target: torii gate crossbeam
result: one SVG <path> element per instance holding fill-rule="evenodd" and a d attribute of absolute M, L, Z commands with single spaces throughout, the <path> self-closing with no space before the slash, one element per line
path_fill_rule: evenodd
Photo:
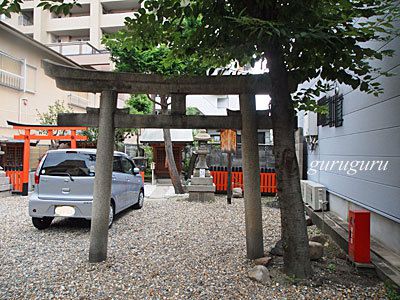
<path fill-rule="evenodd" d="M 99 126 L 99 132 L 97 150 L 97 161 L 103 161 L 96 167 L 90 241 L 89 262 L 99 262 L 105 260 L 107 256 L 108 226 L 108 215 L 111 196 L 112 166 L 114 131 L 115 127 L 154 128 L 213 128 L 224 129 L 233 128 L 242 130 L 243 160 L 243 172 L 246 191 L 244 196 L 247 257 L 253 259 L 264 256 L 262 225 L 260 184 L 259 171 L 259 159 L 257 133 L 257 128 L 272 128 L 269 112 L 256 113 L 255 94 L 267 94 L 270 86 L 269 75 L 221 76 L 183 76 L 168 78 L 156 75 L 108 72 L 82 69 L 69 67 L 44 60 L 43 65 L 46 74 L 55 79 L 59 88 L 70 91 L 101 93 L 100 110 L 89 109 L 87 114 L 70 114 L 60 115 L 58 121 L 60 125 L 79 126 Z M 149 116 L 127 115 L 116 108 L 117 97 L 118 93 L 136 93 L 171 95 L 171 115 L 165 116 Z M 185 97 L 190 94 L 206 94 L 217 95 L 238 94 L 240 102 L 240 112 L 233 112 L 226 116 L 219 117 L 203 116 L 186 116 L 186 108 Z"/>

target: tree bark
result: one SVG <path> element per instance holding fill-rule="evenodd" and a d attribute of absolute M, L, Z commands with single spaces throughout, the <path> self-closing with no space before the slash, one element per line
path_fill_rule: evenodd
<path fill-rule="evenodd" d="M 271 48 L 268 58 L 271 80 L 271 108 L 273 128 L 275 164 L 277 179 L 277 187 L 281 213 L 281 231 L 284 253 L 284 269 L 287 274 L 292 275 L 298 278 L 305 278 L 310 276 L 312 272 L 310 263 L 307 230 L 304 211 L 304 206 L 301 195 L 300 180 L 298 163 L 296 158 L 294 130 L 295 124 L 293 103 L 291 99 L 287 73 L 280 44 L 274 44 Z"/>
<path fill-rule="evenodd" d="M 184 194 L 185 192 L 181 180 L 180 175 L 177 169 L 173 153 L 173 147 L 171 137 L 170 129 L 163 129 L 164 144 L 165 146 L 166 160 L 170 177 L 176 194 Z M 168 108 L 167 97 L 163 96 L 161 98 L 161 110 L 162 114 L 168 114 Z"/>

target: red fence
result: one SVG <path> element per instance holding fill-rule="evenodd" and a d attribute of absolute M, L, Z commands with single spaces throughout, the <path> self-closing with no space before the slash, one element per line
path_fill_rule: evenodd
<path fill-rule="evenodd" d="M 260 193 L 274 194 L 277 192 L 276 185 L 276 174 L 273 172 L 260 172 Z M 209 171 L 213 177 L 213 181 L 216 187 L 216 192 L 226 192 L 228 183 L 228 171 Z M 243 172 L 232 172 L 232 188 L 241 187 L 244 191 L 243 176 Z"/>
<path fill-rule="evenodd" d="M 22 192 L 22 181 L 23 171 L 17 170 L 6 170 L 6 176 L 10 178 L 10 183 L 11 183 L 13 187 L 13 191 L 20 192 Z"/>

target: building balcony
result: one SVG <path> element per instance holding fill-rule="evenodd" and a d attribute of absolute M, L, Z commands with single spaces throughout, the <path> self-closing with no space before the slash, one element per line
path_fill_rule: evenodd
<path fill-rule="evenodd" d="M 100 27 L 103 28 L 113 28 L 120 29 L 124 28 L 124 21 L 126 17 L 131 17 L 131 19 L 134 15 L 134 12 L 125 12 L 123 13 L 119 13 L 102 15 L 100 19 Z"/>
<path fill-rule="evenodd" d="M 34 25 L 29 25 L 31 26 L 18 26 L 17 29 L 26 35 L 30 35 L 29 36 L 34 34 Z"/>
<path fill-rule="evenodd" d="M 47 46 L 51 49 L 56 51 L 57 52 L 66 56 L 79 55 L 84 55 L 103 54 L 106 52 L 98 49 L 93 46 L 88 42 L 67 42 L 65 43 L 56 43 L 48 44 Z"/>
<path fill-rule="evenodd" d="M 57 43 L 46 45 L 51 49 L 55 51 L 68 57 L 80 65 L 85 66 L 91 66 L 95 68 L 97 66 L 106 68 L 106 71 L 110 69 L 111 62 L 110 53 L 105 50 L 100 50 L 91 45 L 89 42 L 71 42 L 67 43 Z"/>
<path fill-rule="evenodd" d="M 48 32 L 71 31 L 75 30 L 88 29 L 90 28 L 90 17 L 88 16 L 78 16 L 80 17 L 64 18 L 53 18 L 48 20 L 48 24 L 47 29 Z"/>

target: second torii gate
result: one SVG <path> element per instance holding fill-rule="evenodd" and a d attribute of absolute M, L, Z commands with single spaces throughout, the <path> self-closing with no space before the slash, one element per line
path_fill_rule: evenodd
<path fill-rule="evenodd" d="M 262 220 L 257 129 L 272 129 L 272 122 L 268 111 L 256 111 L 255 94 L 268 94 L 270 84 L 269 75 L 217 76 L 184 76 L 169 78 L 155 75 L 109 72 L 82 69 L 69 67 L 44 60 L 43 65 L 46 74 L 55 79 L 58 87 L 64 90 L 82 92 L 101 93 L 100 109 L 88 109 L 86 114 L 65 114 L 59 115 L 58 122 L 60 126 L 78 126 L 99 127 L 99 133 L 97 147 L 97 160 L 103 163 L 96 165 L 96 171 L 92 209 L 92 215 L 89 257 L 89 262 L 99 262 L 105 260 L 107 256 L 108 226 L 108 218 L 111 195 L 113 144 L 115 128 L 165 128 L 210 129 L 238 129 L 242 130 L 243 164 L 244 184 L 247 192 L 244 194 L 247 256 L 250 260 L 264 256 Z M 239 94 L 240 104 L 240 111 L 228 113 L 228 116 L 187 116 L 185 99 L 188 94 L 207 94 L 216 95 Z M 122 110 L 116 108 L 118 93 L 171 95 L 171 115 L 131 115 Z"/>
<path fill-rule="evenodd" d="M 6 121 L 8 125 L 13 126 L 13 129 L 20 130 L 24 131 L 24 134 L 14 135 L 14 139 L 24 141 L 23 161 L 22 182 L 22 195 L 27 197 L 29 188 L 28 186 L 29 182 L 30 160 L 30 140 L 64 140 L 71 141 L 71 148 L 77 148 L 77 141 L 83 141 L 87 140 L 87 136 L 78 135 L 77 131 L 87 130 L 87 127 L 65 127 L 54 125 L 23 124 L 10 121 Z M 60 131 L 68 131 L 71 133 L 67 135 L 55 135 L 54 131 Z M 46 131 L 46 134 L 32 134 L 32 131 Z"/>

